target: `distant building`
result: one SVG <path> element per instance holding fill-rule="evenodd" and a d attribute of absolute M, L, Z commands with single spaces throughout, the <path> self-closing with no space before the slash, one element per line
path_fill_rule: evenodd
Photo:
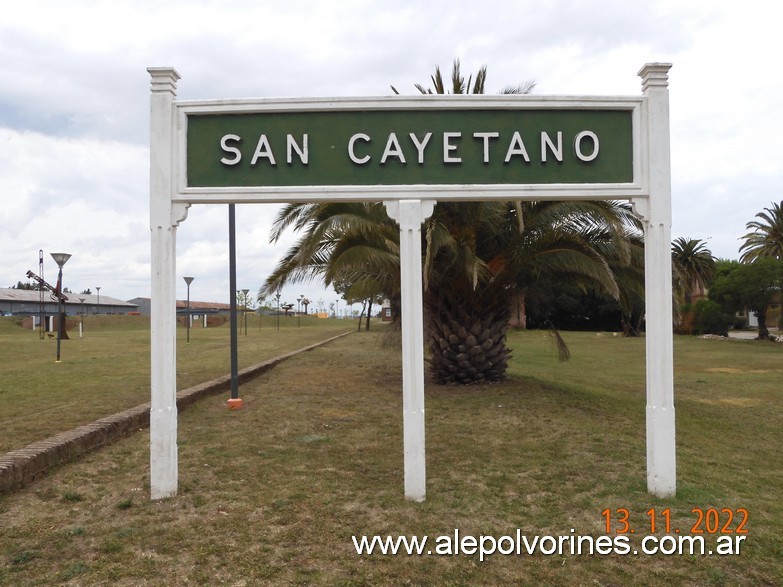
<path fill-rule="evenodd" d="M 200 315 L 230 315 L 230 305 L 221 303 L 209 302 L 202 302 L 190 300 L 190 306 L 191 314 L 195 316 Z M 150 310 L 151 302 L 150 298 L 138 297 L 128 301 L 137 307 L 140 314 L 150 316 Z M 176 300 L 176 311 L 178 315 L 187 315 L 188 304 L 187 300 Z"/>
<path fill-rule="evenodd" d="M 380 315 L 382 322 L 391 322 L 393 319 L 390 299 L 384 299 L 381 309 Z"/>
<path fill-rule="evenodd" d="M 50 291 L 44 291 L 42 299 L 40 291 L 5 288 L 0 288 L 0 315 L 11 315 L 36 316 L 41 313 L 41 298 L 43 302 L 43 314 L 48 315 L 56 315 L 58 311 L 58 303 L 56 299 L 52 299 Z M 104 295 L 90 294 L 65 293 L 68 299 L 64 304 L 66 315 L 76 316 L 82 314 L 86 315 L 101 314 L 125 314 L 138 312 L 138 306 L 131 302 L 124 301 Z"/>

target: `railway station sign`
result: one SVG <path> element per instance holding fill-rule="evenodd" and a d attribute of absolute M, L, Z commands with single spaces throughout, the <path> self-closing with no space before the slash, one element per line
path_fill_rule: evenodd
<path fill-rule="evenodd" d="M 191 115 L 187 119 L 187 187 L 375 185 L 603 183 L 631 183 L 633 179 L 632 110 L 570 110 L 524 109 L 524 102 L 515 109 L 447 110 L 393 109 L 356 111 L 331 109 L 312 112 L 267 112 Z"/>
<path fill-rule="evenodd" d="M 172 67 L 151 68 L 150 184 L 151 272 L 151 332 L 150 487 L 153 500 L 176 495 L 178 481 L 176 379 L 176 231 L 192 204 L 281 203 L 333 201 L 383 202 L 389 215 L 399 224 L 402 307 L 404 490 L 407 499 L 422 501 L 426 495 L 421 250 L 421 226 L 439 201 L 582 199 L 628 200 L 643 223 L 645 246 L 646 390 L 647 490 L 660 497 L 675 495 L 676 481 L 671 275 L 671 194 L 668 79 L 669 63 L 647 63 L 640 71 L 643 95 L 626 97 L 486 96 L 420 96 L 410 97 L 178 101 L 175 96 L 179 75 Z"/>

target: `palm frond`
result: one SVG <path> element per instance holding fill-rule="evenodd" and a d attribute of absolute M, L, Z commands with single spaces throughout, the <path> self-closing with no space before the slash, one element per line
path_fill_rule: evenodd
<path fill-rule="evenodd" d="M 532 92 L 536 85 L 536 81 L 527 81 L 522 83 L 515 86 L 511 85 L 505 86 L 501 92 L 501 94 L 518 95 L 526 95 L 532 93 Z"/>
<path fill-rule="evenodd" d="M 568 361 L 570 358 L 570 350 L 558 330 L 550 321 L 549 328 L 549 332 L 557 353 L 558 360 L 562 362 Z"/>
<path fill-rule="evenodd" d="M 763 212 L 758 213 L 754 216 L 759 219 L 747 223 L 746 229 L 754 231 L 743 236 L 744 243 L 740 246 L 739 250 L 742 254 L 740 258 L 741 262 L 746 263 L 767 257 L 783 259 L 783 200 L 779 203 L 773 202 L 770 208 L 765 208 Z"/>

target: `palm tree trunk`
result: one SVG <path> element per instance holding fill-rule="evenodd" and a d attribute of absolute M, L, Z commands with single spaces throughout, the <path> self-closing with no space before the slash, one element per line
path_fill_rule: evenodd
<path fill-rule="evenodd" d="M 526 329 L 526 296 L 524 291 L 517 291 L 512 298 L 511 317 L 509 322 L 509 326 L 520 329 Z"/>
<path fill-rule="evenodd" d="M 510 301 L 507 295 L 482 295 L 475 292 L 453 288 L 434 292 L 430 291 L 425 294 L 424 303 L 426 326 L 425 337 L 428 349 L 431 375 L 436 382 L 442 384 L 473 384 L 499 381 L 505 377 L 511 352 L 506 345 L 506 335 L 510 314 Z"/>

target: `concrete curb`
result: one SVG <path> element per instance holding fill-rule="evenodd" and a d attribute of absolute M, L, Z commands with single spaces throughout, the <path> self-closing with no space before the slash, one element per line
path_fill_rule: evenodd
<path fill-rule="evenodd" d="M 149 426 L 150 413 L 150 402 L 138 406 L 28 445 L 0 456 L 0 493 L 12 491 L 28 485 L 51 468 L 75 460 L 80 456 L 115 442 Z M 203 398 L 230 390 L 230 374 L 177 392 L 177 406 L 179 413 Z M 354 332 L 350 331 L 243 369 L 237 373 L 240 384 L 249 381 L 288 359 L 332 342 Z"/>

